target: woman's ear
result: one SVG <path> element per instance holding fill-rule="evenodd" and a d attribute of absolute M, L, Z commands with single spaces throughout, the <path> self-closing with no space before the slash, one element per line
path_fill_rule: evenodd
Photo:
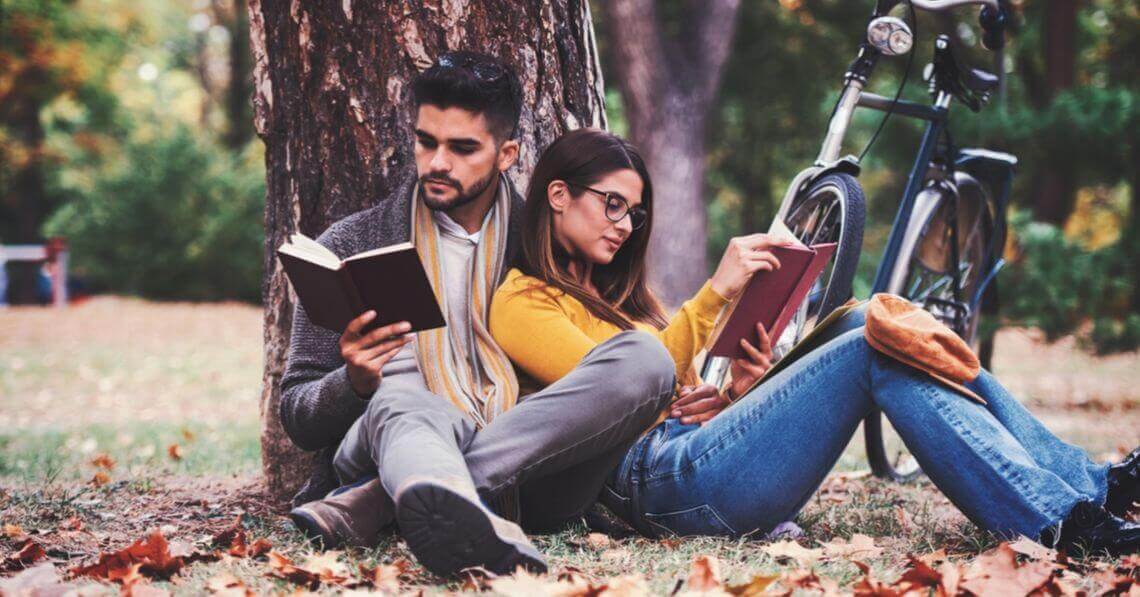
<path fill-rule="evenodd" d="M 572 199 L 565 182 L 560 180 L 552 180 L 547 187 L 547 198 L 553 212 L 560 213 L 565 209 L 568 202 Z"/>

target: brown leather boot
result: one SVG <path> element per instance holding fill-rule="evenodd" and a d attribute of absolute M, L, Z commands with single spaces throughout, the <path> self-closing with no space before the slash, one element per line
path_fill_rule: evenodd
<path fill-rule="evenodd" d="M 394 521 L 395 506 L 377 477 L 336 489 L 325 498 L 307 503 L 291 510 L 290 516 L 296 526 L 312 540 L 322 542 L 324 549 L 334 549 L 344 545 L 359 547 L 373 547 L 378 543 L 384 529 Z"/>

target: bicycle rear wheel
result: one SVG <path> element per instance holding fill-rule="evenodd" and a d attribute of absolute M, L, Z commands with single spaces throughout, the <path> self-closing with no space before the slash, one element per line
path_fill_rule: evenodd
<path fill-rule="evenodd" d="M 988 254 L 995 233 L 993 208 L 987 190 L 973 176 L 956 172 L 957 205 L 948 190 L 930 186 L 920 193 L 886 291 L 902 296 L 926 309 L 962 336 L 988 363 L 992 350 L 992 341 L 979 336 L 979 322 L 983 312 L 991 314 L 997 303 L 996 286 L 987 288 L 981 307 L 964 312 L 955 303 L 971 301 L 986 276 L 992 256 Z M 919 466 L 889 422 L 877 411 L 863 421 L 868 458 L 874 474 L 901 482 L 910 481 L 922 473 Z M 958 264 L 953 264 L 951 220 L 956 214 L 958 229 Z M 962 292 L 955 298 L 953 277 L 956 266 Z"/>

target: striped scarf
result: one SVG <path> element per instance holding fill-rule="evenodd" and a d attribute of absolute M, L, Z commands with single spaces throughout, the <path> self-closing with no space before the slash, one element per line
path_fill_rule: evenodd
<path fill-rule="evenodd" d="M 449 322 L 447 327 L 420 332 L 417 336 L 417 362 L 430 391 L 449 399 L 481 428 L 485 426 L 516 403 L 519 391 L 517 379 L 509 359 L 493 340 L 486 324 L 490 302 L 503 271 L 510 211 L 509 183 L 505 176 L 500 176 L 499 191 L 489 214 L 484 221 L 469 277 L 470 289 L 469 322 Z M 437 299 L 447 314 L 445 283 L 441 260 L 439 232 L 430 209 L 421 202 L 417 184 L 412 197 L 411 239 L 426 270 Z M 459 326 L 467 326 L 471 330 L 470 343 L 465 347 L 456 332 Z M 468 357 L 473 349 L 477 356 L 475 368 Z"/>

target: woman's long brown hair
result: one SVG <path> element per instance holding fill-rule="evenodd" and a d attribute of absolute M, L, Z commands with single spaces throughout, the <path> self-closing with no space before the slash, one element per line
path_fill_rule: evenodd
<path fill-rule="evenodd" d="M 662 306 L 648 287 L 645 259 L 653 218 L 653 190 L 648 172 L 637 149 L 616 135 L 597 129 L 579 129 L 561 136 L 542 153 L 530 181 L 526 197 L 522 246 L 514 265 L 524 273 L 580 301 L 590 313 L 625 330 L 633 329 L 633 322 L 647 323 L 659 329 L 664 328 L 667 322 Z M 594 264 L 591 271 L 591 281 L 601 296 L 594 295 L 569 272 L 570 257 L 554 237 L 552 212 L 547 196 L 548 184 L 556 180 L 590 186 L 611 172 L 630 168 L 637 172 L 643 183 L 641 205 L 647 212 L 647 223 L 628 237 L 609 264 Z M 577 198 L 586 191 L 574 186 L 568 186 L 571 196 Z"/>

